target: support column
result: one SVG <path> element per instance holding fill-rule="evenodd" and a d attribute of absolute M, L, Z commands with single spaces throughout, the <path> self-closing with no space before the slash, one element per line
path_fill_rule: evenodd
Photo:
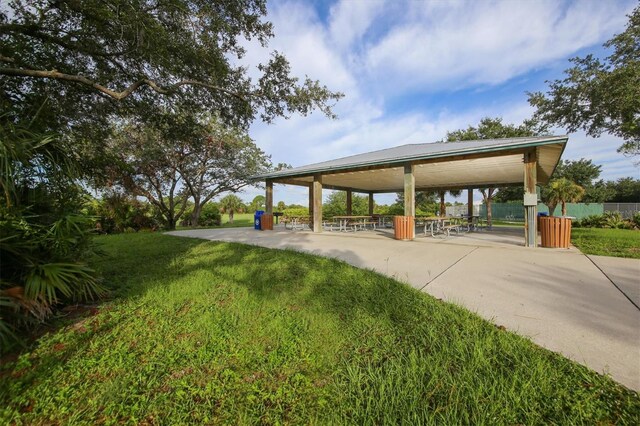
<path fill-rule="evenodd" d="M 268 214 L 272 214 L 273 212 L 273 182 L 267 179 L 266 184 L 266 198 L 265 202 L 266 206 L 266 213 Z"/>
<path fill-rule="evenodd" d="M 373 192 L 369 192 L 368 205 L 368 213 L 369 215 L 373 215 L 374 213 L 374 196 Z"/>
<path fill-rule="evenodd" d="M 467 192 L 468 198 L 468 209 L 467 214 L 469 217 L 473 216 L 473 188 L 468 188 Z"/>
<path fill-rule="evenodd" d="M 404 215 L 415 217 L 415 187 L 414 166 L 411 164 L 406 164 L 404 167 Z"/>
<path fill-rule="evenodd" d="M 315 174 L 313 184 L 312 183 L 313 189 L 313 232 L 318 233 L 322 232 L 322 178 L 321 174 Z"/>
<path fill-rule="evenodd" d="M 313 187 L 313 183 L 309 184 L 309 198 L 308 202 L 309 216 L 310 223 L 309 224 L 311 229 L 313 229 L 314 207 Z"/>
<path fill-rule="evenodd" d="M 525 235 L 525 247 L 537 247 L 537 195 L 536 191 L 537 177 L 537 154 L 535 150 L 524 153 L 524 203 Z"/>
<path fill-rule="evenodd" d="M 346 190 L 346 215 L 348 216 L 352 215 L 352 190 Z"/>

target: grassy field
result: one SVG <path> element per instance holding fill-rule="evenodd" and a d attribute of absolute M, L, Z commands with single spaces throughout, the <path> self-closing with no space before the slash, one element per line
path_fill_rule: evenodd
<path fill-rule="evenodd" d="M 179 226 L 175 229 L 179 230 L 200 229 L 223 228 L 248 227 L 253 227 L 254 223 L 254 213 L 235 213 L 234 216 L 234 223 L 229 222 L 229 218 L 228 214 L 221 214 L 221 226 L 201 226 L 195 227 L 183 226 Z"/>
<path fill-rule="evenodd" d="M 234 222 L 232 223 L 229 222 L 229 217 L 226 213 L 222 215 L 222 226 L 220 226 L 224 228 L 231 227 L 248 227 L 253 226 L 254 217 L 254 213 L 235 213 L 234 216 Z"/>
<path fill-rule="evenodd" d="M 95 262 L 112 291 L 109 299 L 85 316 L 63 319 L 58 329 L 40 338 L 34 347 L 0 366 L 0 424 L 158 424 L 217 423 L 251 424 L 636 424 L 640 414 L 640 396 L 608 379 L 498 327 L 461 308 L 440 301 L 389 278 L 333 260 L 290 251 L 279 251 L 237 244 L 207 242 L 155 234 L 127 234 L 97 238 L 108 255 Z"/>
<path fill-rule="evenodd" d="M 640 259 L 640 231 L 619 229 L 578 228 L 573 228 L 571 232 L 571 242 L 585 254 L 633 258 Z"/>

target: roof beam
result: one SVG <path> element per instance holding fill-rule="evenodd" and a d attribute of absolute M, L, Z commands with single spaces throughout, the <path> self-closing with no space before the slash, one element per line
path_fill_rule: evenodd
<path fill-rule="evenodd" d="M 312 182 L 308 182 L 294 179 L 286 178 L 282 178 L 280 179 L 269 179 L 269 181 L 277 184 L 294 185 L 308 187 L 314 184 Z M 323 184 L 323 189 L 337 190 L 344 191 L 349 191 L 361 193 L 368 193 L 371 191 L 364 189 L 354 188 L 342 186 Z"/>
<path fill-rule="evenodd" d="M 472 189 L 480 189 L 490 187 L 503 187 L 522 186 L 523 182 L 511 183 L 492 183 L 479 185 L 475 184 L 471 186 L 467 184 L 461 185 L 455 185 L 443 187 L 428 187 L 422 186 L 415 189 L 416 192 L 433 192 L 441 190 L 463 190 L 471 188 Z M 397 189 L 381 190 L 368 191 L 375 194 L 391 193 L 402 192 L 404 188 L 395 188 Z"/>

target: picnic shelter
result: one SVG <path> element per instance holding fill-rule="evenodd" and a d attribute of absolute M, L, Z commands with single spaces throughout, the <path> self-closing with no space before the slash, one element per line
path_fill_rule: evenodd
<path fill-rule="evenodd" d="M 373 214 L 374 194 L 391 193 L 404 193 L 404 217 L 415 217 L 415 193 L 419 191 L 468 190 L 468 203 L 470 216 L 473 202 L 472 191 L 480 188 L 524 185 L 525 246 L 535 247 L 537 239 L 536 219 L 538 198 L 535 186 L 546 184 L 552 175 L 561 157 L 568 140 L 568 136 L 543 136 L 467 141 L 408 144 L 254 176 L 254 181 L 264 181 L 266 185 L 266 214 L 273 214 L 273 183 L 309 187 L 309 206 L 313 232 L 322 232 L 322 189 L 347 191 L 347 215 L 351 210 L 352 192 L 367 194 L 369 198 L 369 214 Z"/>

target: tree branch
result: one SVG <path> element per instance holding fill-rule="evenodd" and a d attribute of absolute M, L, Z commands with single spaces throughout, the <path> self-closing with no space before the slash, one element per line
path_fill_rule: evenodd
<path fill-rule="evenodd" d="M 117 100 L 125 99 L 142 86 L 147 86 L 159 94 L 170 95 L 177 91 L 181 86 L 197 86 L 221 92 L 234 97 L 244 102 L 247 102 L 244 96 L 216 85 L 194 80 L 182 80 L 174 84 L 166 86 L 161 86 L 152 80 L 148 79 L 142 79 L 135 82 L 130 85 L 122 91 L 118 92 L 97 83 L 83 76 L 62 73 L 56 70 L 47 71 L 16 68 L 0 68 L 0 75 L 41 78 L 51 79 L 75 82 L 92 88 Z"/>

